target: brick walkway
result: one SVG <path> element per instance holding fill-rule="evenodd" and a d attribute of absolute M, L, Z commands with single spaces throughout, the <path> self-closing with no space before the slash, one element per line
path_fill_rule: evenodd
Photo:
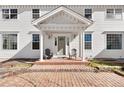
<path fill-rule="evenodd" d="M 0 86 L 11 86 L 24 87 L 28 86 L 33 87 L 35 86 L 40 87 L 93 87 L 91 86 L 98 87 L 102 87 L 100 86 L 107 87 L 112 87 L 116 86 L 120 87 L 124 87 L 124 77 L 120 76 L 110 72 L 100 72 L 98 73 L 92 72 L 92 68 L 90 68 L 82 64 L 83 65 L 79 64 L 67 65 L 69 64 L 63 65 L 50 65 L 46 64 L 48 65 L 35 65 L 29 69 L 35 70 L 34 71 L 26 73 L 13 76 L 7 77 L 3 79 L 0 79 Z"/>

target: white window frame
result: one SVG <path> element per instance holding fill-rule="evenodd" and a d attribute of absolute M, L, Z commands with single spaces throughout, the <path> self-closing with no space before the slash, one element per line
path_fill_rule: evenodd
<path fill-rule="evenodd" d="M 123 10 L 120 8 L 114 8 L 116 9 L 113 8 L 110 8 L 106 9 L 106 18 L 106 19 L 110 20 L 109 19 L 111 20 L 112 19 L 118 20 L 122 20 L 123 18 Z M 109 15 L 114 17 L 107 17 L 109 16 L 107 12 L 107 10 L 108 10 L 110 10 L 108 9 L 113 10 L 113 14 L 109 13 L 111 14 Z M 119 18 L 118 19 L 116 15 L 118 14 L 122 17 Z M 117 13 L 117 11 L 115 10 L 121 10 L 121 13 Z"/>
<path fill-rule="evenodd" d="M 39 13 L 33 13 L 33 10 L 36 10 L 34 9 L 32 9 L 32 19 L 38 19 L 40 16 L 40 9 L 38 9 L 39 11 Z M 38 18 L 34 18 L 34 15 L 39 15 L 39 17 Z"/>
<path fill-rule="evenodd" d="M 123 41 L 123 34 L 119 33 L 107 33 L 106 36 L 106 49 L 109 50 L 120 50 L 122 49 Z M 120 47 L 122 48 L 116 48 L 118 49 L 114 48 L 110 48 L 110 49 L 108 47 L 107 35 L 109 34 L 114 35 L 121 35 L 121 46 Z M 111 42 L 110 40 L 109 42 Z"/>
<path fill-rule="evenodd" d="M 12 13 L 11 14 L 11 10 L 14 10 L 12 9 L 10 9 L 10 19 L 18 19 L 18 13 L 18 9 L 16 9 L 17 11 L 17 13 Z M 17 17 L 15 18 L 11 18 L 11 16 L 12 14 L 17 15 Z"/>
<path fill-rule="evenodd" d="M 9 9 L 2 9 L 2 15 L 2 19 L 9 19 L 10 18 L 10 14 Z M 8 10 L 8 13 L 4 12 L 3 11 L 4 10 Z M 4 15 L 8 15 L 8 18 L 5 18 Z"/>
<path fill-rule="evenodd" d="M 84 9 L 84 17 L 86 14 L 91 14 L 91 18 L 88 18 L 88 19 L 92 19 L 92 11 L 94 10 L 92 8 L 86 8 Z M 86 12 L 86 9 L 91 9 L 91 13 L 88 12 Z M 87 17 L 86 18 L 87 18 Z"/>
<path fill-rule="evenodd" d="M 4 34 L 0 34 L 2 35 L 2 49 L 4 50 L 18 50 L 18 35 L 17 33 L 2 33 Z M 9 48 L 5 49 L 3 47 L 3 43 L 4 43 L 3 39 L 4 40 L 3 35 L 11 35 L 12 34 L 16 34 L 17 35 L 16 39 L 17 39 L 16 41 L 17 45 L 16 49 L 11 49 L 9 44 Z M 9 41 L 10 41 L 10 40 L 9 39 Z M 10 45 L 10 42 L 9 43 Z"/>
<path fill-rule="evenodd" d="M 32 41 L 32 42 L 31 46 L 32 44 L 31 49 L 34 50 L 38 50 L 39 52 L 40 48 L 40 34 L 36 33 L 34 33 L 31 35 Z M 39 42 L 39 49 L 33 49 L 33 42 L 36 42 L 34 41 L 33 40 L 33 35 L 36 35 L 34 34 L 39 35 L 39 41 L 35 41 L 38 42 Z"/>
<path fill-rule="evenodd" d="M 84 49 L 87 50 L 92 50 L 92 40 L 93 42 L 92 38 L 93 40 L 92 33 L 85 33 L 84 36 Z M 86 34 L 90 34 L 91 36 L 91 41 L 85 41 L 85 36 Z M 86 43 L 89 42 L 91 43 L 91 48 L 89 49 L 86 48 L 85 43 Z"/>
<path fill-rule="evenodd" d="M 12 13 L 11 12 L 12 9 L 7 9 L 10 11 L 7 13 L 3 13 L 4 8 L 3 10 L 2 8 L 2 19 L 18 19 L 18 9 L 16 9 L 17 11 L 17 13 Z M 13 14 L 17 14 L 17 18 L 11 18 L 11 15 Z M 8 14 L 9 18 L 4 18 L 4 16 L 3 18 L 4 14 Z"/>

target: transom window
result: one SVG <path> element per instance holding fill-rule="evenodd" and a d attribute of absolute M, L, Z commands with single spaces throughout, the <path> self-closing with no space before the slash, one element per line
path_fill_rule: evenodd
<path fill-rule="evenodd" d="M 121 49 L 122 47 L 122 34 L 107 34 L 107 49 Z"/>
<path fill-rule="evenodd" d="M 32 9 L 32 18 L 35 19 L 39 18 L 40 17 L 40 13 L 39 9 Z"/>
<path fill-rule="evenodd" d="M 92 17 L 92 9 L 85 9 L 85 17 L 89 19 L 93 18 Z"/>
<path fill-rule="evenodd" d="M 107 9 L 106 14 L 107 19 L 122 19 L 122 9 Z"/>
<path fill-rule="evenodd" d="M 17 34 L 4 34 L 2 35 L 3 41 L 3 49 L 14 50 L 18 49 L 17 48 Z"/>
<path fill-rule="evenodd" d="M 5 19 L 17 19 L 18 10 L 16 9 L 2 9 L 2 18 Z"/>
<path fill-rule="evenodd" d="M 33 34 L 32 37 L 32 49 L 36 50 L 39 49 L 40 45 L 40 41 L 39 34 Z"/>
<path fill-rule="evenodd" d="M 85 34 L 85 49 L 92 49 L 92 34 Z"/>

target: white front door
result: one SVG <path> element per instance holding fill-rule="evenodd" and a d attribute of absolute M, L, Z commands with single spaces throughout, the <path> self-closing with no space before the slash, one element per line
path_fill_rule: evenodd
<path fill-rule="evenodd" d="M 53 48 L 53 52 L 55 57 L 63 57 L 64 55 L 64 57 L 69 55 L 69 48 L 70 38 L 70 34 L 54 34 L 54 43 L 52 44 L 54 44 Z"/>
<path fill-rule="evenodd" d="M 58 44 L 57 48 L 58 46 L 57 51 L 57 55 L 65 55 L 66 53 L 66 37 L 64 36 L 58 36 Z"/>

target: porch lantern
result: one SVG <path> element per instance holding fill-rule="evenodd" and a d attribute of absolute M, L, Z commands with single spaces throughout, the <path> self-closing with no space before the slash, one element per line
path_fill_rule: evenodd
<path fill-rule="evenodd" d="M 52 33 L 48 33 L 48 39 L 52 38 Z"/>

